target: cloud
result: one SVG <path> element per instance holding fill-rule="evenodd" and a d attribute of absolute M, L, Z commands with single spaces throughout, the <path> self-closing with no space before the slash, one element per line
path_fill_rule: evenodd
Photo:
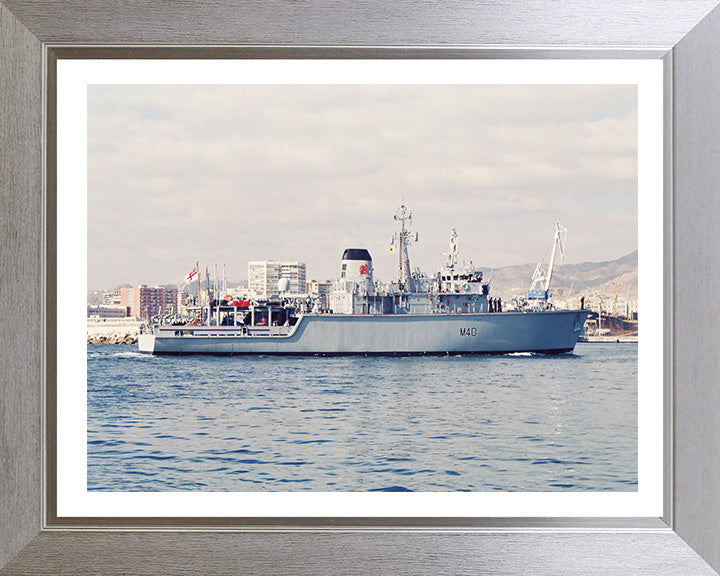
<path fill-rule="evenodd" d="M 403 196 L 414 211 L 421 242 L 411 251 L 414 263 L 431 273 L 439 264 L 452 225 L 461 233 L 461 249 L 471 253 L 474 261 L 500 266 L 536 261 L 541 256 L 556 219 L 569 228 L 568 251 L 577 261 L 615 258 L 637 248 L 637 89 L 631 86 L 126 86 L 101 85 L 88 89 L 88 272 L 90 288 L 104 288 L 120 282 L 164 283 L 178 281 L 191 263 L 227 262 L 230 278 L 245 278 L 248 259 L 298 259 L 308 263 L 308 276 L 319 279 L 336 277 L 341 251 L 348 246 L 367 246 L 376 258 L 376 271 L 389 280 L 396 267 L 388 246 L 394 223 L 392 217 Z"/>

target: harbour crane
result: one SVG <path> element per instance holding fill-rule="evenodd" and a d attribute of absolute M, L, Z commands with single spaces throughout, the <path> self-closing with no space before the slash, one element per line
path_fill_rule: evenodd
<path fill-rule="evenodd" d="M 552 237 L 543 257 L 536 267 L 528 294 L 528 300 L 537 302 L 536 307 L 543 307 L 549 298 L 550 295 L 549 290 L 557 254 L 559 250 L 561 260 L 564 256 L 564 248 L 567 231 L 568 230 L 556 222 Z M 545 267 L 545 260 L 550 250 L 550 259 Z"/>
<path fill-rule="evenodd" d="M 615 291 L 614 289 L 613 304 L 613 316 L 617 316 L 617 310 L 618 288 L 618 282 L 619 281 L 615 280 L 614 285 Z"/>

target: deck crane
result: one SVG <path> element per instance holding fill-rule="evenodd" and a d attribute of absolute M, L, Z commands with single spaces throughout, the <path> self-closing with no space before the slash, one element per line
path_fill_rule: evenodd
<path fill-rule="evenodd" d="M 567 231 L 568 230 L 556 222 L 553 235 L 543 257 L 536 267 L 528 294 L 528 300 L 537 302 L 537 307 L 543 307 L 550 296 L 549 289 L 558 250 L 559 250 L 561 260 L 564 256 L 564 248 Z M 550 252 L 550 258 L 546 268 L 545 265 L 545 259 L 549 250 Z"/>

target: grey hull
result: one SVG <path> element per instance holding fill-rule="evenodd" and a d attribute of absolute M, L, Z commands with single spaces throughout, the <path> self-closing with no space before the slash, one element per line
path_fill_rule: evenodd
<path fill-rule="evenodd" d="M 231 335 L 238 332 L 230 327 L 207 327 L 192 334 L 180 336 L 172 327 L 156 328 L 154 334 L 139 334 L 138 345 L 141 352 L 153 354 L 201 354 L 236 355 L 247 354 L 280 355 L 408 355 L 441 354 L 489 354 L 523 352 L 558 353 L 568 352 L 574 349 L 587 316 L 587 310 L 518 313 L 439 314 L 385 315 L 306 315 L 301 317 L 288 335 L 269 335 L 263 336 Z"/>

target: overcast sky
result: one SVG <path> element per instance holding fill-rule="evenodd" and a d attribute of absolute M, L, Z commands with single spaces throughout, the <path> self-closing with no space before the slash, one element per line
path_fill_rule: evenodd
<path fill-rule="evenodd" d="M 336 279 L 342 253 L 348 247 L 367 247 L 372 254 L 376 277 L 389 282 L 397 273 L 396 255 L 388 251 L 394 228 L 393 215 L 404 197 L 420 239 L 410 250 L 411 264 L 430 274 L 439 268 L 452 226 L 458 231 L 460 257 L 485 268 L 537 262 L 544 254 L 556 220 L 568 229 L 565 263 L 615 259 L 637 249 L 637 88 L 633 86 L 135 86 L 95 85 L 88 90 L 88 289 L 105 289 L 121 283 L 178 284 L 198 259 L 202 267 L 226 263 L 228 280 L 246 279 L 248 260 L 299 260 L 307 263 L 308 279 Z"/>

